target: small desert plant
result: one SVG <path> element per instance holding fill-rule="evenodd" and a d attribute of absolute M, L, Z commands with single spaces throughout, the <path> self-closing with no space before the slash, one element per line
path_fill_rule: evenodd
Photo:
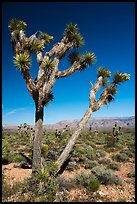
<path fill-rule="evenodd" d="M 102 184 L 109 185 L 114 184 L 118 185 L 122 183 L 122 182 L 119 176 L 114 174 L 113 173 L 110 169 L 108 169 L 104 166 L 102 165 L 100 165 L 95 167 L 91 170 L 92 172 L 99 180 Z"/>
<path fill-rule="evenodd" d="M 97 163 L 93 161 L 88 160 L 86 164 L 85 165 L 85 169 L 91 169 L 96 166 L 97 166 Z"/>
<path fill-rule="evenodd" d="M 57 190 L 57 183 L 56 179 L 54 175 L 57 168 L 57 167 L 54 162 L 49 162 L 46 167 L 41 169 L 37 173 L 36 172 L 34 177 L 34 174 L 31 178 L 27 179 L 26 184 L 25 182 L 22 188 L 22 193 L 29 192 L 29 191 L 37 197 L 45 196 L 45 202 L 53 202 L 53 199 L 54 201 Z"/>
<path fill-rule="evenodd" d="M 106 166 L 109 168 L 115 170 L 119 170 L 120 168 L 119 164 L 115 163 L 116 162 L 112 162 Z"/>
<path fill-rule="evenodd" d="M 135 177 L 135 169 L 134 169 L 127 174 L 127 176 L 130 177 L 128 178 Z"/>
<path fill-rule="evenodd" d="M 72 179 L 65 179 L 65 177 L 61 175 L 60 174 L 57 178 L 58 189 L 61 191 L 64 189 L 70 190 L 68 189 L 74 188 L 75 184 L 76 186 L 75 179 L 71 178 Z"/>
<path fill-rule="evenodd" d="M 86 188 L 88 192 L 94 192 L 98 190 L 100 186 L 100 183 L 98 179 L 92 175 L 90 175 L 89 179 L 87 181 L 87 187 Z"/>
<path fill-rule="evenodd" d="M 123 153 L 118 153 L 120 154 L 112 155 L 112 159 L 116 160 L 118 162 L 125 162 L 129 161 L 129 156 L 127 154 Z"/>
<path fill-rule="evenodd" d="M 87 190 L 89 192 L 93 192 L 97 191 L 100 185 L 100 183 L 96 176 L 95 176 L 92 174 L 87 174 L 86 172 L 82 171 L 81 172 L 81 173 L 75 176 L 75 182 L 77 186 L 84 186 Z"/>
<path fill-rule="evenodd" d="M 96 151 L 96 155 L 99 159 L 101 157 L 105 157 L 106 156 L 106 152 L 103 150 L 100 149 Z"/>
<path fill-rule="evenodd" d="M 131 158 L 132 156 L 133 158 L 133 153 L 131 149 L 125 149 L 119 152 L 122 153 L 123 153 L 127 155 L 127 156 Z"/>
<path fill-rule="evenodd" d="M 98 161 L 99 164 L 108 165 L 111 163 L 111 159 L 110 158 L 102 157 L 104 158 L 99 158 Z"/>
<path fill-rule="evenodd" d="M 74 161 L 70 162 L 69 162 L 66 168 L 66 170 L 70 171 L 74 171 L 72 170 L 77 169 L 77 163 Z"/>
<path fill-rule="evenodd" d="M 107 147 L 115 147 L 117 139 L 118 138 L 116 138 L 113 136 L 108 136 L 108 134 L 105 138 L 105 142 L 107 145 Z"/>

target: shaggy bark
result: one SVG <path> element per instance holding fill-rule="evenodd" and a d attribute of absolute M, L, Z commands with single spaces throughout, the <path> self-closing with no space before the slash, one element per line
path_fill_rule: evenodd
<path fill-rule="evenodd" d="M 58 169 L 58 170 L 57 174 L 63 165 L 65 161 L 66 161 L 70 154 L 73 150 L 74 144 L 75 146 L 76 141 L 78 138 L 81 131 L 87 122 L 90 117 L 92 113 L 92 109 L 90 106 L 89 109 L 88 109 L 78 125 L 77 129 L 76 130 L 73 134 L 67 145 L 61 154 L 57 161 Z"/>
<path fill-rule="evenodd" d="M 38 107 L 36 104 L 36 110 L 35 119 L 36 117 L 35 124 L 35 132 L 33 151 L 33 157 L 32 172 L 34 173 L 40 169 L 41 165 L 41 144 L 43 129 L 43 123 L 44 109 L 41 105 L 41 107 Z"/>

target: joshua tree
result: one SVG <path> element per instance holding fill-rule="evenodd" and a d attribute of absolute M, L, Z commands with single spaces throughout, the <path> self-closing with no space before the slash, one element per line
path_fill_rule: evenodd
<path fill-rule="evenodd" d="M 111 75 L 110 71 L 107 69 L 103 67 L 100 67 L 97 72 L 98 79 L 94 85 L 94 87 L 90 81 L 90 83 L 92 86 L 90 91 L 89 102 L 89 107 L 80 121 L 77 127 L 69 141 L 65 148 L 56 162 L 58 167 L 57 172 L 58 173 L 66 160 L 67 160 L 70 154 L 73 150 L 75 144 L 80 134 L 80 133 L 89 119 L 93 112 L 94 112 L 100 109 L 103 104 L 104 104 L 108 105 L 113 99 L 114 101 L 114 96 L 117 92 L 117 85 L 130 79 L 130 75 L 129 74 L 117 72 L 115 73 L 111 83 L 109 85 L 108 83 L 108 79 Z M 97 91 L 102 87 L 100 86 L 106 86 L 100 95 L 100 97 L 97 101 L 96 99 L 96 95 Z"/>
<path fill-rule="evenodd" d="M 28 90 L 30 94 L 34 101 L 36 109 L 35 118 L 35 134 L 33 152 L 33 172 L 37 171 L 41 166 L 41 145 L 43 126 L 44 106 L 48 104 L 49 102 L 53 100 L 53 94 L 51 91 L 57 79 L 68 76 L 72 74 L 77 70 L 81 71 L 85 69 L 89 65 L 94 64 L 96 59 L 95 54 L 91 52 L 87 52 L 81 55 L 76 52 L 72 52 L 69 56 L 69 59 L 72 64 L 70 67 L 62 71 L 58 70 L 58 68 L 60 61 L 70 49 L 78 48 L 82 46 L 84 42 L 83 38 L 79 32 L 77 24 L 73 24 L 71 23 L 67 25 L 65 30 L 63 34 L 63 37 L 60 42 L 56 43 L 49 52 L 43 53 L 45 46 L 53 40 L 53 36 L 50 36 L 49 34 L 38 31 L 34 34 L 29 37 L 26 37 L 25 28 L 27 26 L 26 22 L 16 19 L 12 19 L 9 24 L 12 46 L 13 44 L 13 50 L 15 55 L 14 59 L 14 63 L 22 73 L 25 82 Z M 30 73 L 31 57 L 34 52 L 38 63 L 38 76 L 33 79 Z"/>

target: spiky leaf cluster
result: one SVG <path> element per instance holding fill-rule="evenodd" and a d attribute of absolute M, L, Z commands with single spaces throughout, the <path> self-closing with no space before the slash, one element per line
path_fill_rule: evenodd
<path fill-rule="evenodd" d="M 47 70 L 53 70 L 54 68 L 54 64 L 52 60 L 50 59 L 48 60 L 43 60 L 43 67 Z"/>
<path fill-rule="evenodd" d="M 77 24 L 69 23 L 71 24 L 68 24 L 65 30 L 64 35 L 66 38 L 68 42 L 73 42 L 73 46 L 76 48 L 77 48 L 81 47 L 84 43 L 84 39 L 83 38 L 79 32 L 79 30 Z"/>
<path fill-rule="evenodd" d="M 110 94 L 108 94 L 106 101 L 106 103 L 108 103 L 112 101 L 114 101 L 114 97 Z"/>
<path fill-rule="evenodd" d="M 11 32 L 16 31 L 24 30 L 27 25 L 26 22 L 22 21 L 18 19 L 12 19 L 9 23 L 9 27 L 11 31 Z"/>
<path fill-rule="evenodd" d="M 87 53 L 83 55 L 83 62 L 87 67 L 87 65 L 91 65 L 95 63 L 96 61 L 96 57 L 94 53 L 87 52 Z"/>
<path fill-rule="evenodd" d="M 97 76 L 100 77 L 101 75 L 103 79 L 102 82 L 102 86 L 106 86 L 108 83 L 108 77 L 112 76 L 111 75 L 111 72 L 107 69 L 104 67 L 100 67 L 97 72 Z"/>
<path fill-rule="evenodd" d="M 99 77 L 102 76 L 103 78 L 108 77 L 112 76 L 111 75 L 111 72 L 107 69 L 104 67 L 100 67 L 97 72 L 97 76 Z"/>
<path fill-rule="evenodd" d="M 130 79 L 130 74 L 125 73 L 121 73 L 117 71 L 114 75 L 113 81 L 117 84 L 121 84 L 119 83 L 126 81 Z"/>
<path fill-rule="evenodd" d="M 42 51 L 40 52 L 44 51 L 45 46 L 44 45 L 41 41 L 42 40 L 36 39 L 35 39 L 32 44 L 31 47 L 31 51 L 35 52 Z"/>
<path fill-rule="evenodd" d="M 46 99 L 46 100 L 44 105 L 46 106 L 50 105 L 48 104 L 54 100 L 54 96 L 52 92 L 50 92 L 47 98 Z"/>
<path fill-rule="evenodd" d="M 17 54 L 14 58 L 14 61 L 13 61 L 16 66 L 21 70 L 25 70 L 30 68 L 31 62 L 30 56 L 26 54 L 22 53 L 21 54 Z"/>
<path fill-rule="evenodd" d="M 77 52 L 71 52 L 69 56 L 69 61 L 72 65 L 75 61 L 80 61 L 81 57 L 79 53 Z"/>
<path fill-rule="evenodd" d="M 108 94 L 114 95 L 118 92 L 117 91 L 116 87 L 112 87 L 108 89 Z"/>
<path fill-rule="evenodd" d="M 96 57 L 94 53 L 88 52 L 86 53 L 81 56 L 81 58 L 80 62 L 82 66 L 81 67 L 80 71 L 83 71 L 86 67 L 87 66 L 94 64 L 96 61 Z"/>
<path fill-rule="evenodd" d="M 38 39 L 43 40 L 46 42 L 44 43 L 45 45 L 49 43 L 53 40 L 53 36 L 51 36 L 46 33 L 41 33 L 38 38 Z"/>

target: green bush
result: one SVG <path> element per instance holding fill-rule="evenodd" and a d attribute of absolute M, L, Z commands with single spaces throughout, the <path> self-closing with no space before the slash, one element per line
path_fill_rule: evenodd
<path fill-rule="evenodd" d="M 113 159 L 117 161 L 118 162 L 125 162 L 129 161 L 129 156 L 127 154 L 123 153 L 118 153 L 120 154 L 113 155 L 112 158 Z"/>
<path fill-rule="evenodd" d="M 92 169 L 93 167 L 97 166 L 97 163 L 92 161 L 89 161 L 89 159 L 85 165 L 85 169 Z"/>
<path fill-rule="evenodd" d="M 132 158 L 133 157 L 133 153 L 131 149 L 125 149 L 119 152 L 122 153 L 123 153 L 127 155 L 128 157 Z"/>
<path fill-rule="evenodd" d="M 134 169 L 127 174 L 127 176 L 130 177 L 128 178 L 135 177 L 135 169 Z"/>
<path fill-rule="evenodd" d="M 70 162 L 69 162 L 66 168 L 66 170 L 71 171 L 72 171 L 78 168 L 77 165 L 78 164 L 74 161 Z"/>
<path fill-rule="evenodd" d="M 114 174 L 113 173 L 110 169 L 108 169 L 104 166 L 102 165 L 100 165 L 95 167 L 91 170 L 92 172 L 98 179 L 102 184 L 109 185 L 114 184 L 118 185 L 122 183 L 122 182 L 119 176 Z"/>
<path fill-rule="evenodd" d="M 53 162 L 49 162 L 46 167 L 39 170 L 39 172 L 35 173 L 36 174 L 31 177 L 32 178 L 28 178 L 22 187 L 22 193 L 26 193 L 31 192 L 35 197 L 36 198 L 43 196 L 45 197 L 45 202 L 53 202 L 53 201 L 55 198 L 57 190 L 57 183 L 56 179 L 54 175 L 57 168 L 57 165 Z"/>
<path fill-rule="evenodd" d="M 110 158 L 102 157 L 104 158 L 99 158 L 98 161 L 99 164 L 108 165 L 111 163 L 111 159 Z"/>
<path fill-rule="evenodd" d="M 116 162 L 112 162 L 106 166 L 109 168 L 115 170 L 120 170 L 120 168 L 119 164 L 115 163 Z"/>
<path fill-rule="evenodd" d="M 100 184 L 99 180 L 92 175 L 91 174 L 87 181 L 87 187 L 86 187 L 88 192 L 94 192 L 98 190 L 100 186 Z"/>
<path fill-rule="evenodd" d="M 65 179 L 65 177 L 61 175 L 60 174 L 57 178 L 58 189 L 59 191 L 63 191 L 64 189 L 69 190 L 69 189 L 74 188 L 75 184 L 76 186 L 75 179 L 71 178 L 69 179 Z"/>
<path fill-rule="evenodd" d="M 113 136 L 108 136 L 108 134 L 105 138 L 105 143 L 106 143 L 108 147 L 115 147 L 115 145 L 117 141 L 115 137 Z"/>
<path fill-rule="evenodd" d="M 87 190 L 89 192 L 94 192 L 98 190 L 100 185 L 100 183 L 98 179 L 92 174 L 87 174 L 86 172 L 82 171 L 81 170 L 80 174 L 76 175 L 74 179 L 75 181 L 76 186 L 84 186 Z"/>
<path fill-rule="evenodd" d="M 100 149 L 96 151 L 96 155 L 98 158 L 103 157 L 107 156 L 106 155 L 106 152 L 104 150 Z"/>

